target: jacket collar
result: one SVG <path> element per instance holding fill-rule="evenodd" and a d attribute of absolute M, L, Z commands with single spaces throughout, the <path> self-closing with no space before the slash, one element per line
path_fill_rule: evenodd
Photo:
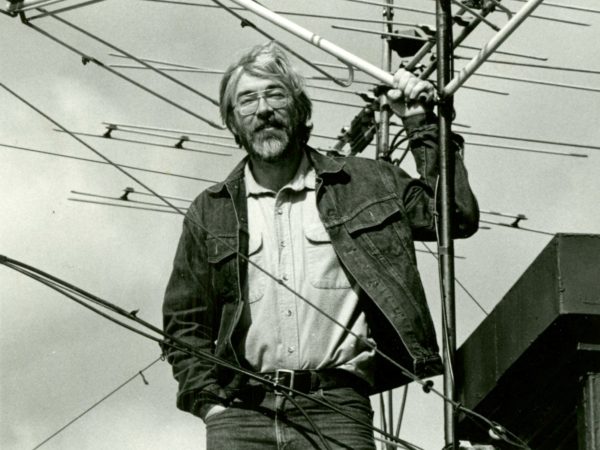
<path fill-rule="evenodd" d="M 231 185 L 240 182 L 244 177 L 244 168 L 249 158 L 247 154 L 234 168 L 230 173 L 225 180 L 209 187 L 206 191 L 216 194 L 222 191 L 227 185 Z"/>
<path fill-rule="evenodd" d="M 331 174 L 337 174 L 343 170 L 345 163 L 345 158 L 335 158 L 321 154 L 307 145 L 306 152 L 309 160 L 315 171 L 318 178 Z"/>

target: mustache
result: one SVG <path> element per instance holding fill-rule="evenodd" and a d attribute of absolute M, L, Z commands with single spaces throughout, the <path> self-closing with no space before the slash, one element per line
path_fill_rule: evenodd
<path fill-rule="evenodd" d="M 286 126 L 285 125 L 284 123 L 277 119 L 270 119 L 257 126 L 254 130 L 254 132 L 258 132 L 263 130 L 268 127 L 279 128 L 277 129 L 282 129 Z"/>

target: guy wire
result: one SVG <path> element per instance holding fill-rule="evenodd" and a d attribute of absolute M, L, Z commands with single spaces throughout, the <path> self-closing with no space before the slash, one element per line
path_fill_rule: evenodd
<path fill-rule="evenodd" d="M 162 359 L 162 355 L 152 362 L 136 373 L 136 374 L 129 378 L 93 404 L 81 413 L 72 419 L 38 444 L 31 450 L 35 450 L 39 448 L 66 429 L 78 420 L 91 411 L 128 384 L 134 380 L 139 376 L 143 377 L 143 373 Z"/>
<path fill-rule="evenodd" d="M 305 297 L 298 293 L 278 278 L 254 262 L 247 256 L 242 254 L 222 239 L 217 236 L 213 236 L 211 232 L 188 215 L 188 216 L 178 207 L 155 191 L 136 177 L 131 174 L 114 163 L 100 152 L 72 133 L 64 127 L 4 84 L 0 83 L 0 87 L 2 87 L 25 104 L 48 120 L 103 159 L 151 193 L 181 215 L 186 216 L 186 220 L 190 222 L 202 230 L 251 265 L 287 290 L 292 294 L 312 307 L 348 333 L 362 342 L 381 356 L 397 367 L 409 378 L 423 385 L 427 384 L 414 374 L 387 355 L 382 352 L 373 344 L 363 337 L 348 329 L 333 317 L 315 305 Z M 443 397 L 442 393 L 432 388 L 431 391 Z"/>
<path fill-rule="evenodd" d="M 48 32 L 29 22 L 23 15 L 22 20 L 25 25 L 45 36 L 60 45 L 77 54 L 81 57 L 84 64 L 91 62 L 117 76 L 129 82 L 137 87 L 167 103 L 179 109 L 217 129 L 223 130 L 225 128 L 217 124 L 211 120 L 207 119 L 174 101 L 152 90 L 140 83 L 115 70 L 96 59 L 85 54 L 74 47 L 59 39 Z"/>
<path fill-rule="evenodd" d="M 251 260 L 248 256 L 244 255 L 217 236 L 215 236 L 205 227 L 184 214 L 182 210 L 133 175 L 119 166 L 107 157 L 84 141 L 73 134 L 68 130 L 49 116 L 1 82 L 0 86 L 29 107 L 61 129 L 87 148 L 162 201 L 180 214 L 186 216 L 187 220 L 195 225 L 251 265 L 271 279 L 276 282 L 289 292 L 313 308 L 329 320 L 366 345 L 383 358 L 395 366 L 408 378 L 423 386 L 426 392 L 432 392 L 456 408 L 460 408 L 466 412 L 471 410 L 465 408 L 453 399 L 447 397 L 441 392 L 410 371 L 392 358 L 384 353 L 369 341 L 346 327 L 337 320 L 290 287 L 281 280 Z M 489 423 L 493 423 L 487 419 L 485 420 Z M 162 335 L 162 330 L 158 331 Z M 258 376 L 252 375 L 253 378 Z M 138 320 L 134 316 L 134 320 Z"/>
<path fill-rule="evenodd" d="M 211 97 L 197 90 L 175 78 L 165 73 L 146 62 L 125 51 L 88 31 L 79 27 L 76 25 L 50 12 L 47 13 L 54 19 L 72 28 L 90 38 L 95 40 L 112 49 L 119 52 L 124 55 L 147 68 L 161 76 L 208 101 L 217 107 L 219 106 L 219 102 Z M 37 9 L 44 11 L 41 7 Z"/>
<path fill-rule="evenodd" d="M 411 450 L 419 448 L 388 433 L 357 419 L 326 401 L 311 397 L 307 394 L 285 386 L 278 385 L 276 381 L 265 379 L 258 374 L 236 365 L 211 353 L 197 349 L 178 338 L 167 333 L 129 312 L 80 288 L 29 265 L 0 254 L 0 263 L 47 286 L 107 319 L 131 331 L 157 343 L 163 348 L 169 347 L 192 356 L 214 363 L 235 371 L 277 390 L 284 390 L 292 394 L 301 396 L 321 405 L 327 407 L 359 424 L 367 425 L 376 432 L 405 445 L 410 445 Z M 162 339 L 144 332 L 106 314 L 94 307 L 75 297 L 72 293 L 85 298 L 90 301 L 139 324 L 163 337 Z"/>

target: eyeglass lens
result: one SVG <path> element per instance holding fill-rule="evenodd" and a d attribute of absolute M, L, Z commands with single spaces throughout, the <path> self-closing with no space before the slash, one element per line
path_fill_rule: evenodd
<path fill-rule="evenodd" d="M 238 111 L 243 115 L 248 115 L 253 114 L 257 111 L 260 100 L 262 97 L 270 107 L 274 109 L 279 109 L 288 105 L 288 95 L 283 89 L 277 88 L 272 88 L 261 91 L 255 92 L 241 96 L 237 102 Z"/>

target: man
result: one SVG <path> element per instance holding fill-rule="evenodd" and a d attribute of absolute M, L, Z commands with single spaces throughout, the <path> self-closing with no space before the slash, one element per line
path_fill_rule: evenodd
<path fill-rule="evenodd" d="M 276 44 L 270 43 L 252 49 L 226 71 L 221 84 L 220 105 L 224 122 L 248 155 L 223 182 L 207 189 L 193 203 L 186 217 L 164 303 L 165 331 L 202 350 L 277 383 L 282 389 L 273 389 L 231 368 L 165 347 L 179 385 L 177 406 L 206 420 L 208 449 L 329 448 L 374 449 L 369 395 L 407 383 L 407 370 L 421 377 L 441 372 L 435 333 L 416 266 L 413 239 L 435 240 L 435 186 L 438 173 L 435 117 L 431 111 L 433 86 L 400 69 L 388 94 L 393 111 L 402 118 L 421 179 L 413 179 L 392 164 L 360 158 L 334 158 L 322 155 L 307 146 L 310 131 L 311 103 L 303 87 L 303 81 Z M 467 237 L 477 230 L 478 212 L 476 201 L 470 190 L 461 158 L 455 151 L 456 237 Z M 457 135 L 452 140 L 457 151 L 463 143 Z M 306 395 L 289 396 L 286 386 Z"/>

